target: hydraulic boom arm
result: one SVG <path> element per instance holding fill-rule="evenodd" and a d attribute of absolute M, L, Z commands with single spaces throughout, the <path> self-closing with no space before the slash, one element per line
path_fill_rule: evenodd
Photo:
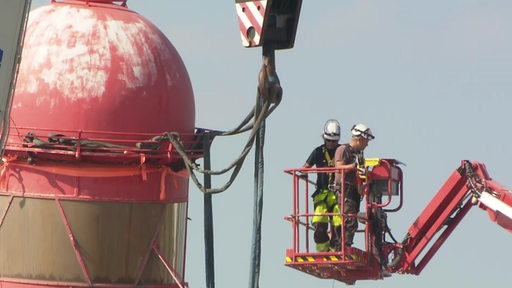
<path fill-rule="evenodd" d="M 485 165 L 481 163 L 464 160 L 459 168 L 455 170 L 428 205 L 409 229 L 407 234 L 402 243 L 403 247 L 399 249 L 394 259 L 388 267 L 394 272 L 418 275 L 431 259 L 467 213 L 471 207 L 476 205 L 489 213 L 490 219 L 512 233 L 512 191 L 507 189 L 488 175 Z M 425 250 L 432 240 L 433 242 L 429 249 Z"/>

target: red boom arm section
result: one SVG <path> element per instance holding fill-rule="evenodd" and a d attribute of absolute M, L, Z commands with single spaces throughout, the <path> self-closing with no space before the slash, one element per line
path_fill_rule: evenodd
<path fill-rule="evenodd" d="M 449 178 L 410 228 L 403 242 L 403 246 L 399 251 L 389 267 L 393 272 L 413 274 L 418 275 L 428 263 L 471 208 L 478 203 L 479 208 L 487 211 L 491 220 L 512 233 L 512 192 L 490 177 L 484 164 L 477 162 L 462 161 L 461 165 Z"/>

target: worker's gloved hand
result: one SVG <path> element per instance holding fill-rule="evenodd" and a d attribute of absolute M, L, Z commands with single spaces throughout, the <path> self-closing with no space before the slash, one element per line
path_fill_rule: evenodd
<path fill-rule="evenodd" d="M 297 172 L 297 176 L 300 178 L 304 179 L 308 179 L 308 174 L 303 172 Z"/>
<path fill-rule="evenodd" d="M 355 164 L 356 169 L 359 177 L 363 178 L 366 176 L 366 172 L 365 161 L 364 157 L 362 153 L 356 155 Z"/>
<path fill-rule="evenodd" d="M 363 167 L 357 167 L 357 172 L 360 177 L 365 177 L 366 175 L 366 169 Z"/>
<path fill-rule="evenodd" d="M 328 189 L 331 191 L 338 193 L 340 192 L 340 185 L 338 184 L 329 184 Z"/>

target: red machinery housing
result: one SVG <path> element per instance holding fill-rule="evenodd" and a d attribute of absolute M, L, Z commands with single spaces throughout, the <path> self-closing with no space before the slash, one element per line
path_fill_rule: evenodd
<path fill-rule="evenodd" d="M 11 111 L 10 134 L 5 148 L 0 185 L 0 206 L 3 212 L 0 224 L 0 286 L 5 287 L 54 287 L 87 286 L 118 287 L 122 286 L 171 287 L 185 287 L 185 252 L 188 199 L 188 176 L 181 158 L 170 141 L 170 132 L 179 134 L 189 153 L 193 150 L 195 114 L 194 99 L 189 76 L 177 51 L 161 31 L 142 16 L 128 9 L 125 1 L 64 1 L 54 1 L 31 12 L 27 26 L 21 65 Z M 194 156 L 201 157 L 200 149 Z"/>
<path fill-rule="evenodd" d="M 367 159 L 366 164 L 367 175 L 361 179 L 366 184 L 364 190 L 364 210 L 358 215 L 341 215 L 345 217 L 357 217 L 364 227 L 356 232 L 364 236 L 364 249 L 344 246 L 343 231 L 341 242 L 341 251 L 325 252 L 311 251 L 310 240 L 313 228 L 310 224 L 310 218 L 315 215 L 309 207 L 309 186 L 314 183 L 304 177 L 304 173 L 327 173 L 331 172 L 344 173 L 346 171 L 333 168 L 292 169 L 284 171 L 293 176 L 293 213 L 285 219 L 291 222 L 293 234 L 293 247 L 286 250 L 286 261 L 285 265 L 320 278 L 333 279 L 352 285 L 358 280 L 381 279 L 391 276 L 391 273 L 412 274 L 419 275 L 424 268 L 471 208 L 476 205 L 488 212 L 492 221 L 512 232 L 512 192 L 490 178 L 484 164 L 478 162 L 462 161 L 461 166 L 455 170 L 410 228 L 401 242 L 397 241 L 390 232 L 387 221 L 387 213 L 398 211 L 403 205 L 402 172 L 399 161 L 392 159 Z M 344 202 L 340 200 L 340 210 L 343 211 Z M 340 191 L 339 199 L 343 199 L 344 191 Z M 335 213 L 324 213 L 331 216 Z M 395 197 L 399 201 L 392 201 Z"/>

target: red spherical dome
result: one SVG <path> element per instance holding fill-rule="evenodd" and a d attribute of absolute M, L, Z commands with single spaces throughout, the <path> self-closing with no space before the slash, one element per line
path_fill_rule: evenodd
<path fill-rule="evenodd" d="M 36 9 L 30 13 L 17 83 L 11 111 L 11 127 L 34 127 L 48 129 L 110 131 L 133 133 L 192 132 L 195 124 L 194 97 L 188 73 L 176 49 L 159 29 L 142 16 L 119 5 L 81 2 L 73 1 L 61 1 Z"/>

